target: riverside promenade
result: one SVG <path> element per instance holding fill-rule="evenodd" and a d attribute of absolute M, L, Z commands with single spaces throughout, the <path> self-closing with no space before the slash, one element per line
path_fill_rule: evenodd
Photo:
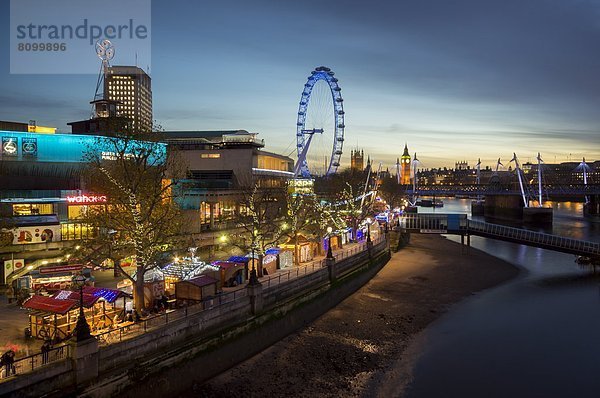
<path fill-rule="evenodd" d="M 89 391 L 89 396 L 103 396 L 120 390 L 139 376 L 131 376 L 130 372 L 144 367 L 149 375 L 164 365 L 161 359 L 158 367 L 151 363 L 153 358 L 166 354 L 165 349 L 181 342 L 187 342 L 198 338 L 197 350 L 186 350 L 184 356 L 171 352 L 174 363 L 192 357 L 208 347 L 222 346 L 227 338 L 241 336 L 250 328 L 255 328 L 270 320 L 273 316 L 279 317 L 329 290 L 341 280 L 349 278 L 357 272 L 371 268 L 375 264 L 384 265 L 389 248 L 384 237 L 376 237 L 371 244 L 365 243 L 349 245 L 335 254 L 335 261 L 322 260 L 263 279 L 258 287 L 241 289 L 221 295 L 213 300 L 144 320 L 138 323 L 97 335 L 93 345 L 84 349 L 69 344 L 57 355 L 51 355 L 50 364 L 35 355 L 16 361 L 16 374 L 0 380 L 0 395 L 18 389 L 21 396 L 34 396 L 71 387 L 78 391 L 82 388 L 97 383 L 99 374 L 103 374 L 110 380 L 95 391 L 93 387 Z M 208 346 L 202 346 L 200 340 L 216 336 Z M 116 368 L 121 371 L 113 381 L 111 374 Z M 143 359 L 147 362 L 139 366 L 133 365 Z M 80 367 L 83 362 L 96 365 Z M 287 327 L 294 327 L 288 333 L 297 328 L 293 322 Z M 219 333 L 225 330 L 229 330 L 227 336 Z M 134 367 L 124 374 L 124 369 Z M 267 343 L 267 339 L 256 346 Z M 322 310 L 328 307 L 319 305 Z M 231 355 L 233 361 L 237 355 Z M 76 384 L 71 386 L 74 378 Z"/>

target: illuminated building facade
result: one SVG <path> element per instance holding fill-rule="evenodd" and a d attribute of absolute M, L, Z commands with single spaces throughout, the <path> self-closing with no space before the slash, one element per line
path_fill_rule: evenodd
<path fill-rule="evenodd" d="M 140 68 L 133 66 L 111 66 L 108 69 L 104 82 L 104 92 L 105 100 L 115 101 L 117 114 L 131 120 L 131 126 L 134 131 L 145 132 L 151 132 L 153 124 L 151 79 L 149 75 Z"/>
<path fill-rule="evenodd" d="M 23 264 L 38 266 L 44 261 L 53 262 L 60 258 L 62 250 L 77 244 L 78 240 L 90 237 L 94 233 L 81 220 L 81 215 L 86 206 L 109 203 L 110 199 L 100 192 L 93 193 L 85 191 L 81 177 L 84 166 L 84 154 L 92 148 L 97 148 L 101 137 L 89 135 L 35 133 L 11 131 L 0 131 L 0 217 L 9 218 L 12 236 L 8 245 L 0 246 L 0 265 L 12 258 L 23 260 Z M 4 282 L 0 276 L 0 283 Z"/>
<path fill-rule="evenodd" d="M 404 151 L 400 159 L 400 165 L 401 175 L 400 184 L 405 185 L 409 185 L 411 182 L 411 174 L 410 176 L 411 168 L 411 157 L 408 151 L 407 144 L 405 144 Z"/>
<path fill-rule="evenodd" d="M 364 169 L 364 151 L 362 150 L 352 150 L 351 153 L 351 170 L 356 171 L 363 171 Z"/>
<path fill-rule="evenodd" d="M 180 195 L 180 205 L 189 217 L 190 221 L 189 225 L 192 230 L 207 230 L 226 226 L 240 212 L 244 211 L 240 203 L 244 194 L 256 184 L 262 189 L 279 188 L 287 187 L 288 180 L 294 177 L 293 168 L 294 162 L 291 158 L 263 150 L 264 140 L 257 138 L 257 134 L 242 130 L 230 131 L 184 131 L 164 132 L 170 148 L 176 149 L 187 165 L 189 178 L 186 182 L 186 191 Z"/>

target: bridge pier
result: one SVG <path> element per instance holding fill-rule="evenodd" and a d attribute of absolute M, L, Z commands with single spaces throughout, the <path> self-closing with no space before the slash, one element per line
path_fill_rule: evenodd
<path fill-rule="evenodd" d="M 523 208 L 523 222 L 527 224 L 536 225 L 551 225 L 553 220 L 553 209 L 551 208 L 535 207 Z"/>
<path fill-rule="evenodd" d="M 519 195 L 486 195 L 484 205 L 484 214 L 486 218 L 490 218 L 496 220 L 518 222 L 522 221 L 524 205 L 522 199 Z"/>
<path fill-rule="evenodd" d="M 545 226 L 552 224 L 553 216 L 553 209 L 541 207 L 525 207 L 521 196 L 515 195 L 487 195 L 485 199 L 484 210 L 484 215 L 486 219 L 511 222 L 516 223 L 523 223 L 533 225 Z"/>
<path fill-rule="evenodd" d="M 461 234 L 461 253 L 464 253 L 465 251 L 465 240 L 466 242 L 466 252 L 468 253 L 470 245 L 470 234 L 466 233 L 468 234 Z"/>
<path fill-rule="evenodd" d="M 476 201 L 472 201 L 471 204 L 471 215 L 474 216 L 484 216 L 485 214 L 485 202 L 482 200 L 478 200 Z"/>
<path fill-rule="evenodd" d="M 590 198 L 590 202 L 586 204 L 584 204 L 584 217 L 596 218 L 600 218 L 600 195 L 592 195 Z"/>

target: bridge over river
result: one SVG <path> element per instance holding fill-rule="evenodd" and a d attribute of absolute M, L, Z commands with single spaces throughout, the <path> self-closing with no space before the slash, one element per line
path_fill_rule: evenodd
<path fill-rule="evenodd" d="M 472 235 L 517 243 L 596 259 L 600 259 L 600 243 L 581 240 L 517 228 L 468 219 L 466 214 L 410 214 L 399 217 L 399 224 L 394 227 L 402 232 L 422 233 L 453 234 L 468 238 Z"/>
<path fill-rule="evenodd" d="M 522 195 L 521 191 L 516 183 L 508 184 L 436 184 L 420 185 L 416 187 L 407 187 L 407 195 L 434 196 L 466 195 L 473 196 L 502 195 L 513 195 L 517 196 Z M 600 184 L 542 184 L 541 189 L 544 196 L 555 196 L 580 197 L 600 195 Z M 531 196 L 532 192 L 526 192 Z"/>

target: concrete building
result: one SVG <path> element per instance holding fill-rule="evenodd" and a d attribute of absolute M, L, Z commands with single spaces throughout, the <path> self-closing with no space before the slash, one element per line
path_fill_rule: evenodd
<path fill-rule="evenodd" d="M 12 243 L 0 248 L 0 266 L 5 261 L 19 260 L 23 266 L 36 268 L 44 263 L 60 263 L 64 261 L 63 250 L 76 245 L 78 241 L 94 233 L 78 218 L 85 207 L 94 204 L 111 202 L 102 192 L 87 192 L 82 183 L 81 175 L 84 167 L 83 155 L 101 138 L 93 135 L 47 134 L 7 131 L 0 131 L 0 138 L 3 144 L 0 154 L 0 213 L 11 218 Z M 182 181 L 178 202 L 189 217 L 188 232 L 196 234 L 231 227 L 234 217 L 240 210 L 242 195 L 256 183 L 263 189 L 284 187 L 293 175 L 293 160 L 288 157 L 264 151 L 264 142 L 254 134 L 243 130 L 234 131 L 172 132 L 166 134 L 165 151 L 169 146 L 181 156 L 189 170 L 188 178 Z M 0 285 L 3 281 L 2 267 L 0 267 Z"/>
<path fill-rule="evenodd" d="M 177 150 L 187 166 L 189 178 L 185 185 L 185 193 L 181 195 L 180 204 L 189 217 L 191 230 L 206 230 L 228 226 L 228 222 L 232 221 L 240 210 L 241 197 L 256 184 L 263 189 L 285 187 L 289 179 L 293 178 L 294 161 L 288 157 L 263 150 L 264 140 L 257 138 L 257 134 L 242 130 L 233 130 L 229 131 L 174 131 L 164 133 L 170 150 Z"/>

